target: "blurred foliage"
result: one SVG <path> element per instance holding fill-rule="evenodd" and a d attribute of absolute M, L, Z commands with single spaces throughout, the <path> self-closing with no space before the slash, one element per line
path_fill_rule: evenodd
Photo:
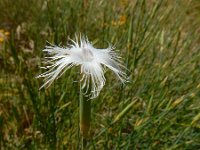
<path fill-rule="evenodd" d="M 43 55 L 41 51 L 48 41 L 66 47 L 68 37 L 74 38 L 75 33 L 85 34 L 98 47 L 107 47 L 110 41 L 119 51 L 129 71 L 130 81 L 127 85 L 123 86 L 113 78 L 110 72 L 106 72 L 107 82 L 98 99 L 92 101 L 92 119 L 91 138 L 87 149 L 198 149 L 200 145 L 200 55 L 200 32 L 200 0 L 171 0 L 167 1 L 163 0 L 99 0 L 79 0 L 75 1 L 67 0 L 0 0 L 0 7 L 0 79 L 0 148 L 5 149 L 80 149 L 80 141 L 78 125 L 78 103 L 79 87 L 78 80 L 79 72 L 75 69 L 69 70 L 48 89 L 38 90 L 43 81 L 34 78 L 43 71 L 40 68 Z"/>

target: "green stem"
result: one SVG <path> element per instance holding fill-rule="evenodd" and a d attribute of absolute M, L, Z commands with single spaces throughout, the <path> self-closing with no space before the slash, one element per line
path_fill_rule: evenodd
<path fill-rule="evenodd" d="M 88 133 L 90 128 L 91 110 L 91 101 L 89 100 L 85 100 L 87 99 L 83 96 L 82 91 L 80 88 L 80 98 L 79 96 L 80 104 L 79 108 L 80 110 L 80 132 L 83 138 L 83 141 L 86 141 L 84 140 L 88 137 Z M 85 145 L 84 143 L 86 142 L 83 142 L 84 146 Z"/>

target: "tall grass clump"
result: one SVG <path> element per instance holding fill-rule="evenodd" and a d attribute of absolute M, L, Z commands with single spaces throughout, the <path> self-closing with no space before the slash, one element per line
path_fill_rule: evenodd
<path fill-rule="evenodd" d="M 76 69 L 71 69 L 66 72 L 47 89 L 38 90 L 43 81 L 34 78 L 43 71 L 38 69 L 41 64 L 43 56 L 42 50 L 47 41 L 53 44 L 62 46 L 68 44 L 67 37 L 73 38 L 75 33 L 85 33 L 96 47 L 106 48 L 111 41 L 118 50 L 128 70 L 129 82 L 125 86 L 112 77 L 111 71 L 106 71 L 107 83 L 100 94 L 91 104 L 92 122 L 91 121 L 90 139 L 85 149 L 198 149 L 200 145 L 200 91 L 200 56 L 199 49 L 200 45 L 199 24 L 199 2 L 182 0 L 172 1 L 157 0 L 159 1 L 147 0 L 87 1 L 53 0 L 49 1 L 19 0 L 14 1 L 0 0 L 0 7 L 0 76 L 0 149 L 81 149 L 81 140 L 79 130 L 79 79 L 79 74 Z"/>

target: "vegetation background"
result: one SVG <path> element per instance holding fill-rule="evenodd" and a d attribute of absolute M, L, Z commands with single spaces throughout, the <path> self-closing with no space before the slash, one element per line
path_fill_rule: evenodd
<path fill-rule="evenodd" d="M 51 43 L 66 46 L 69 37 L 73 39 L 76 33 L 82 33 L 88 36 L 89 40 L 93 42 L 96 47 L 102 48 L 107 47 L 109 42 L 115 45 L 123 59 L 124 63 L 129 70 L 130 83 L 123 86 L 115 79 L 110 71 L 106 72 L 107 82 L 99 97 L 92 101 L 92 125 L 87 149 L 136 149 L 140 150 L 147 149 L 187 149 L 195 150 L 200 148 L 200 0 L 195 0 L 14 0 L 0 0 L 0 106 L 0 149 L 80 149 L 80 140 L 78 124 L 78 104 L 79 88 L 78 79 L 79 73 L 76 68 L 69 70 L 48 89 L 38 90 L 43 81 L 34 78 L 43 71 L 40 68 L 43 55 L 42 51 L 47 41 Z M 118 115 L 125 109 L 132 104 L 128 111 L 119 117 Z"/>

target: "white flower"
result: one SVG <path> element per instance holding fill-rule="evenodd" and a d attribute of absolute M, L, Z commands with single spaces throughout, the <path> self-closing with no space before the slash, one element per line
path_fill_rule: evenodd
<path fill-rule="evenodd" d="M 98 96 L 101 90 L 105 84 L 106 78 L 105 80 L 104 74 L 105 66 L 112 70 L 123 83 L 126 81 L 126 74 L 121 70 L 126 68 L 121 64 L 120 57 L 118 57 L 116 53 L 111 46 L 105 49 L 98 49 L 94 48 L 92 44 L 86 39 L 80 37 L 80 43 L 76 36 L 76 41 L 71 40 L 72 44 L 65 48 L 56 46 L 54 45 L 48 46 L 47 45 L 43 51 L 48 53 L 49 57 L 45 57 L 46 61 L 43 63 L 51 64 L 41 68 L 49 69 L 37 77 L 38 78 L 43 77 L 45 82 L 41 87 L 48 86 L 56 79 L 60 77 L 64 72 L 73 66 L 78 66 L 79 64 L 82 76 L 81 80 L 82 89 L 86 89 L 86 93 L 90 92 L 90 98 L 92 99 Z"/>

